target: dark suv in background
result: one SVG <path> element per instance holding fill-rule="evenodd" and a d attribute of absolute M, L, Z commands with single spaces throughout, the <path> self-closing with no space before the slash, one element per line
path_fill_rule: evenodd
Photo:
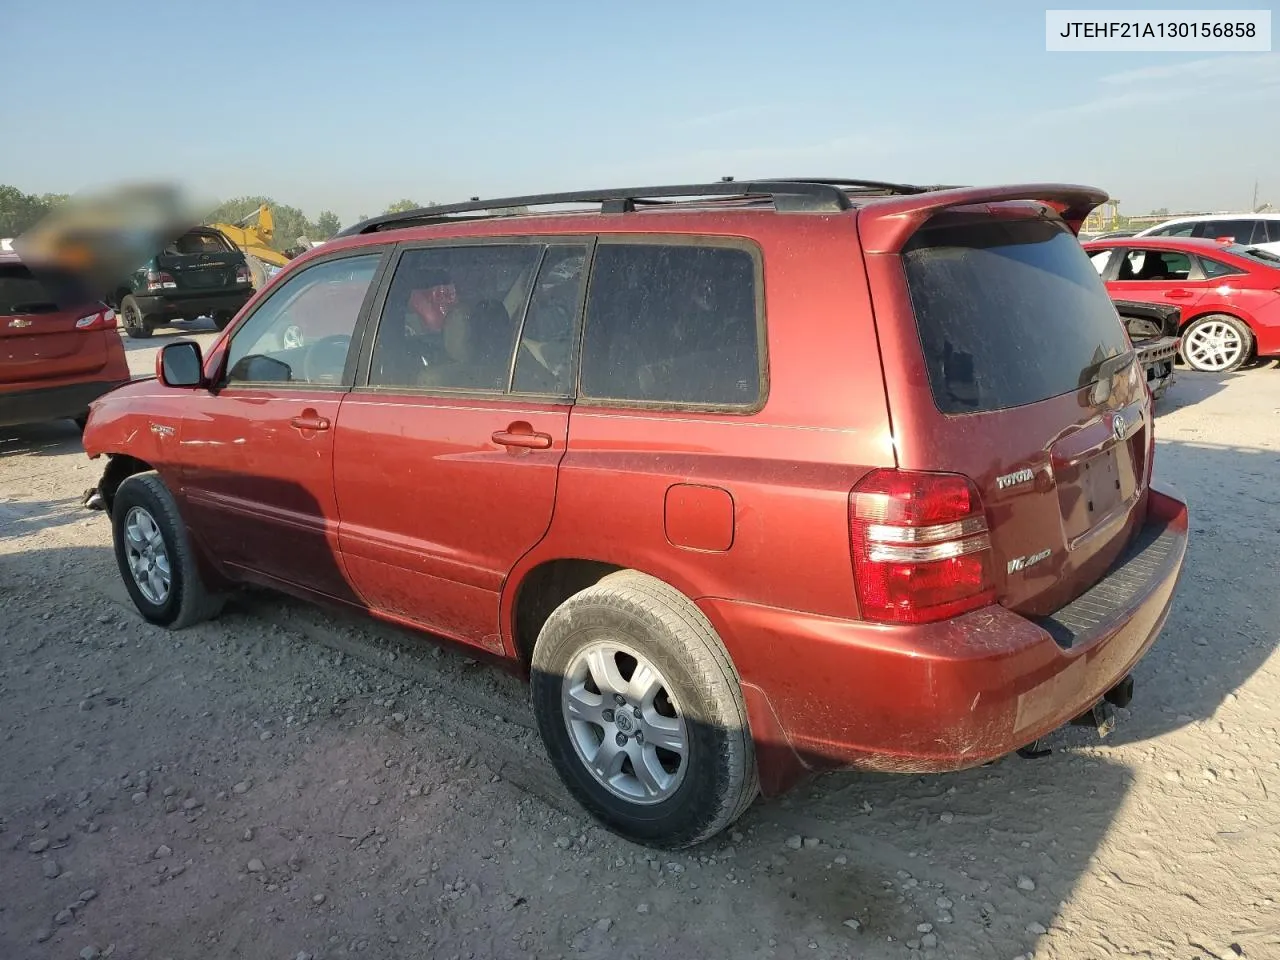
<path fill-rule="evenodd" d="M 253 293 L 250 269 L 243 253 L 218 231 L 211 228 L 197 227 L 180 236 L 125 280 L 116 292 L 115 299 L 125 332 L 130 338 L 148 338 L 157 327 L 173 320 L 210 316 L 219 330 L 225 327 Z"/>

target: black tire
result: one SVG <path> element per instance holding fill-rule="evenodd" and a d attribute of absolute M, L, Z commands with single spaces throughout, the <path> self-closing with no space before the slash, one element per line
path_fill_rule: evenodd
<path fill-rule="evenodd" d="M 1182 346 L 1180 353 L 1189 367 L 1197 371 L 1213 373 L 1228 373 L 1238 370 L 1249 362 L 1255 351 L 1255 339 L 1248 325 L 1236 317 L 1226 314 L 1217 313 L 1198 317 L 1185 327 L 1182 333 Z M 1239 346 L 1235 355 L 1227 362 L 1221 365 L 1205 364 L 1195 354 L 1195 339 L 1198 333 L 1206 330 L 1213 325 L 1223 325 L 1233 331 L 1238 339 Z"/>
<path fill-rule="evenodd" d="M 574 595 L 554 611 L 541 630 L 533 652 L 531 692 L 536 721 L 550 757 L 562 781 L 586 810 L 610 829 L 638 843 L 670 849 L 693 846 L 721 832 L 745 812 L 759 792 L 755 754 L 738 675 L 710 623 L 692 602 L 667 584 L 635 571 L 622 571 Z M 624 644 L 644 656 L 663 678 L 678 704 L 685 727 L 686 753 L 682 777 L 669 797 L 650 803 L 633 802 L 612 792 L 591 772 L 571 737 L 562 698 L 566 678 L 579 652 L 599 641 Z"/>
<path fill-rule="evenodd" d="M 72 418 L 76 426 L 82 434 L 87 425 L 88 413 Z"/>
<path fill-rule="evenodd" d="M 126 335 L 132 339 L 146 339 L 152 336 L 153 328 L 149 325 L 136 300 L 131 294 L 121 299 L 120 310 L 121 319 Z"/>
<path fill-rule="evenodd" d="M 113 541 L 118 566 L 128 592 L 142 616 L 150 622 L 176 631 L 216 616 L 221 610 L 224 598 L 206 588 L 200 576 L 190 539 L 172 496 L 156 472 L 146 472 L 130 476 L 120 485 L 115 495 L 112 508 Z M 154 523 L 163 542 L 169 569 L 169 589 L 159 603 L 143 594 L 129 563 L 125 529 L 132 508 L 140 508 Z"/>

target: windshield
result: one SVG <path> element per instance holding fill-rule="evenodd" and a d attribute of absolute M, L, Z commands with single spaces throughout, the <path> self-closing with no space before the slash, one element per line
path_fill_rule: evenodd
<path fill-rule="evenodd" d="M 997 410 L 1036 402 L 1095 383 L 1102 363 L 1129 350 L 1122 324 L 1096 270 L 1072 233 L 1058 221 L 943 215 L 915 234 L 904 255 L 906 274 L 935 402 L 944 413 L 953 414 Z"/>

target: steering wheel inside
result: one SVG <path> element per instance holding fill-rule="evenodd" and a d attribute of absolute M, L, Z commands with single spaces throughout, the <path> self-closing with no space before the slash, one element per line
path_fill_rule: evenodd
<path fill-rule="evenodd" d="M 336 383 L 340 381 L 351 341 L 351 337 L 343 333 L 322 338 L 307 346 L 302 365 L 304 380 L 311 383 Z"/>

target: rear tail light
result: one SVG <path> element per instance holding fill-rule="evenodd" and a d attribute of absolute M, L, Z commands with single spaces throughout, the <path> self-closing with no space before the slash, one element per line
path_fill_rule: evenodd
<path fill-rule="evenodd" d="M 117 318 L 115 312 L 109 308 L 105 308 L 99 312 L 85 316 L 77 320 L 75 325 L 77 329 L 87 331 L 113 329 L 117 326 Z"/>
<path fill-rule="evenodd" d="M 236 267 L 235 282 L 247 284 L 251 282 L 251 274 L 248 266 L 243 264 Z"/>
<path fill-rule="evenodd" d="M 978 489 L 968 478 L 958 474 L 922 473 L 888 469 L 873 471 L 856 486 L 850 496 L 851 545 L 859 603 L 865 620 L 894 623 L 923 623 L 949 618 L 990 604 L 995 598 L 991 541 Z"/>
<path fill-rule="evenodd" d="M 148 271 L 146 278 L 148 291 L 153 291 L 165 289 L 175 289 L 177 285 L 173 277 L 165 271 Z"/>

